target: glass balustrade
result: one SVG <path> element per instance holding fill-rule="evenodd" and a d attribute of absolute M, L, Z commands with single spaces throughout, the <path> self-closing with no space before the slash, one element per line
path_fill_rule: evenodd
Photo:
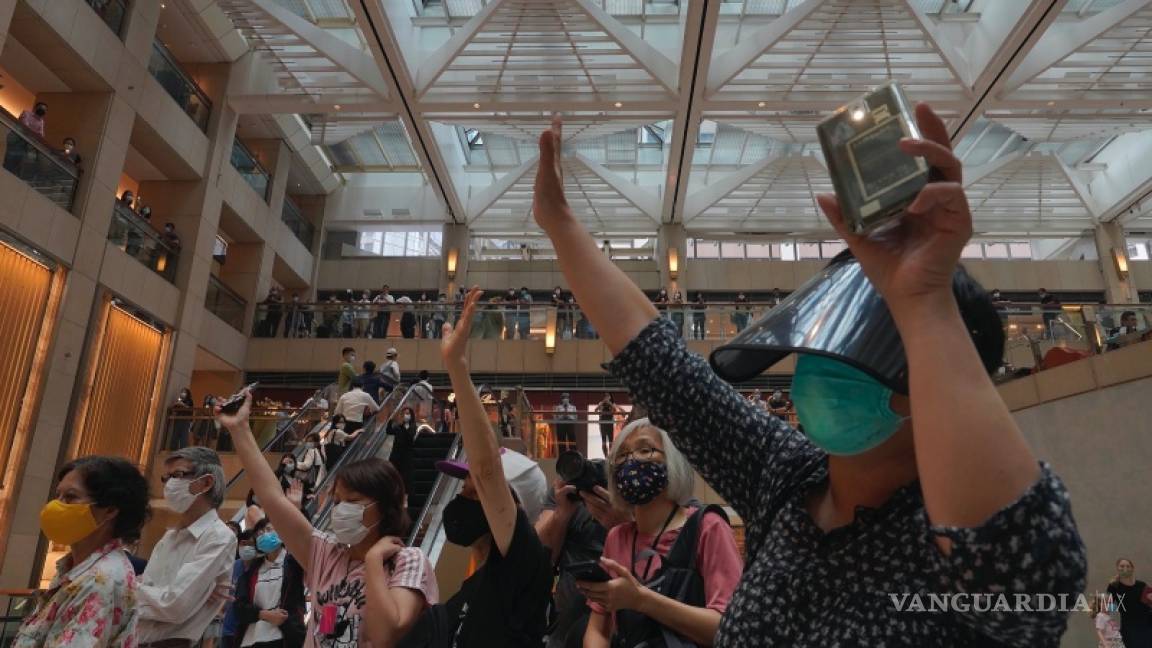
<path fill-rule="evenodd" d="M 5 111 L 0 110 L 0 124 L 4 131 L 3 167 L 63 209 L 70 211 L 73 205 L 80 172 L 77 166 L 65 158 L 61 152 L 48 145 L 38 136 Z"/>
<path fill-rule="evenodd" d="M 234 139 L 231 157 L 231 164 L 254 190 L 267 202 L 268 194 L 271 183 L 271 176 L 263 167 L 252 153 L 239 139 Z"/>
<path fill-rule="evenodd" d="M 197 125 L 202 131 L 206 132 L 212 107 L 211 102 L 190 75 L 183 70 L 169 51 L 157 40 L 153 45 L 153 50 L 148 67 L 149 71 L 165 90 Z"/>
<path fill-rule="evenodd" d="M 300 410 L 285 406 L 262 406 L 258 403 L 253 408 L 250 420 L 253 433 L 261 448 L 271 441 L 276 440 L 267 452 L 289 452 L 303 441 L 306 435 L 322 423 L 327 411 L 319 408 L 311 408 L 297 416 Z M 161 449 L 169 451 L 193 445 L 208 447 L 221 452 L 234 452 L 234 446 L 228 431 L 217 424 L 211 409 L 204 407 L 189 408 L 173 405 L 168 412 Z M 276 434 L 280 426 L 291 421 L 291 429 L 277 441 Z"/>
<path fill-rule="evenodd" d="M 128 4 L 127 0 L 86 0 L 87 4 L 94 10 L 114 33 L 120 36 L 128 11 Z"/>
<path fill-rule="evenodd" d="M 107 239 L 116 245 L 126 253 L 157 274 L 174 284 L 179 256 L 179 247 L 169 242 L 146 221 L 129 208 L 117 202 L 113 208 L 113 215 Z"/>
<path fill-rule="evenodd" d="M 210 275 L 205 296 L 205 308 L 240 332 L 244 329 L 244 317 L 247 304 L 245 300 L 221 282 L 217 277 Z"/>
<path fill-rule="evenodd" d="M 305 218 L 295 203 L 285 196 L 282 212 L 282 220 L 289 228 L 300 242 L 310 251 L 313 249 L 315 237 L 315 226 Z"/>

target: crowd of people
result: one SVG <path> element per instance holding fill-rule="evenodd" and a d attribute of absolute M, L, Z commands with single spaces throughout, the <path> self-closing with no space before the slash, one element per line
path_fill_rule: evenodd
<path fill-rule="evenodd" d="M 1062 481 L 1030 449 L 989 377 L 1003 358 L 1004 332 L 990 296 L 957 264 L 972 231 L 960 170 L 944 124 L 929 107 L 919 104 L 915 115 L 925 139 L 900 141 L 904 153 L 924 157 L 938 172 L 903 216 L 915 223 L 873 240 L 847 229 L 834 196 L 821 196 L 818 203 L 851 250 L 831 261 L 818 286 L 790 298 L 795 312 L 772 311 L 708 361 L 691 353 L 674 323 L 606 257 L 573 215 L 563 194 L 559 119 L 541 138 L 533 215 L 552 242 L 575 297 L 615 358 L 607 366 L 646 413 L 614 436 L 605 462 L 568 461 L 565 479 L 549 485 L 540 467 L 525 455 L 502 449 L 469 372 L 468 349 L 481 308 L 481 290 L 466 293 L 458 323 L 442 327 L 441 356 L 454 390 L 465 461 L 444 460 L 436 468 L 461 486 L 441 514 L 446 541 L 469 549 L 473 570 L 456 593 L 443 601 L 428 556 L 403 541 L 409 526 L 404 477 L 392 462 L 373 458 L 335 466 L 328 528 L 316 528 L 301 507 L 307 495 L 286 456 L 279 472 L 268 466 L 250 426 L 251 394 L 236 413 L 218 412 L 252 484 L 252 524 L 238 533 L 219 519 L 225 477 L 215 451 L 185 447 L 164 459 L 164 499 L 179 521 L 155 546 L 139 578 L 123 548 L 137 537 L 148 514 L 147 484 L 136 468 L 119 459 L 87 458 L 66 465 L 40 520 L 49 541 L 70 547 L 53 585 L 16 635 L 19 648 L 51 646 L 187 648 L 209 636 L 234 645 L 284 648 L 541 646 L 624 647 L 723 646 L 1055 646 L 1067 626 L 1067 611 L 960 608 L 930 615 L 899 611 L 890 600 L 894 592 L 939 595 L 1001 594 L 1014 601 L 1041 593 L 1074 598 L 1085 590 L 1086 556 Z M 1102 616 L 1094 619 L 1107 645 L 1148 648 L 1149 590 L 1122 559 Z M 754 376 L 793 352 L 799 355 L 790 394 L 773 394 L 766 407 L 746 398 L 728 383 Z M 352 409 L 371 410 L 378 394 L 364 393 L 353 348 L 346 348 L 340 373 Z M 739 514 L 745 531 L 742 554 L 724 510 L 692 499 L 697 473 Z M 793 406 L 804 428 L 795 429 L 772 410 Z M 812 320 L 827 323 L 819 335 L 794 328 Z"/>
<path fill-rule="evenodd" d="M 47 142 L 45 131 L 48 109 L 47 102 L 36 102 L 30 110 L 23 110 L 16 120 L 21 132 L 16 132 L 11 125 L 5 141 L 4 168 L 20 178 L 31 181 L 43 178 L 50 178 L 52 174 L 44 172 L 43 165 L 51 163 L 44 159 L 39 149 L 29 144 L 28 139 L 39 141 L 54 159 L 57 164 L 63 164 L 74 169 L 77 175 L 80 171 L 81 158 L 74 137 L 64 137 L 59 147 L 55 147 Z"/>

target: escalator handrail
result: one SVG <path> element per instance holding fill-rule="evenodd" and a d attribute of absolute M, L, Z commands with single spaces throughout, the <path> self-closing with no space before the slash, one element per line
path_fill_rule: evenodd
<path fill-rule="evenodd" d="M 319 398 L 321 392 L 316 392 L 286 421 L 278 427 L 277 432 L 272 439 L 261 448 L 262 454 L 268 451 L 286 435 Z M 225 488 L 225 493 L 244 475 L 245 471 L 243 468 L 227 482 Z"/>
<path fill-rule="evenodd" d="M 421 509 L 420 515 L 412 523 L 406 542 L 406 546 L 413 546 L 421 531 L 422 526 L 429 517 L 433 504 L 437 501 L 437 497 L 445 487 L 445 480 L 449 478 L 444 473 L 438 472 L 432 488 Z M 445 458 L 447 460 L 458 460 L 463 456 L 462 435 L 456 434 Z"/>

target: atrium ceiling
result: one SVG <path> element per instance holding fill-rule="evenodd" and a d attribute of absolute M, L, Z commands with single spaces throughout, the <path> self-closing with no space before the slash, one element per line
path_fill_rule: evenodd
<path fill-rule="evenodd" d="M 385 184 L 424 183 L 445 207 L 435 219 L 467 224 L 484 237 L 532 233 L 531 192 L 536 166 L 536 139 L 556 111 L 565 117 L 565 180 L 575 212 L 598 235 L 651 235 L 661 223 L 682 223 L 692 235 L 822 236 L 830 230 L 815 207 L 814 194 L 832 189 L 814 127 L 825 115 L 874 86 L 895 78 L 914 101 L 929 101 L 945 119 L 964 169 L 978 233 L 988 236 L 1075 236 L 1103 221 L 1120 219 L 1129 230 L 1152 230 L 1152 200 L 1152 100 L 1152 0 L 218 0 L 242 35 L 276 72 L 276 83 L 235 94 L 229 101 L 242 114 L 299 114 L 337 171 L 352 178 L 388 174 Z"/>

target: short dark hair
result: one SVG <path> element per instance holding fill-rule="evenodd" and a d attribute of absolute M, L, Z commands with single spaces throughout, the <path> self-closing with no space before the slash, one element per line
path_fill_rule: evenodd
<path fill-rule="evenodd" d="M 978 281 L 973 278 L 962 264 L 957 264 L 952 279 L 952 291 L 958 305 L 962 319 L 987 373 L 993 375 L 1002 365 L 1004 356 L 1005 338 L 1002 321 L 989 294 Z M 837 255 L 826 267 L 833 267 L 856 259 L 851 250 L 847 249 Z"/>
<path fill-rule="evenodd" d="M 426 370 L 421 370 L 418 374 L 418 380 L 422 381 L 426 381 L 427 380 L 429 376 L 429 372 Z"/>
<path fill-rule="evenodd" d="M 237 539 L 239 543 L 237 544 L 241 543 L 254 540 L 255 534 L 255 528 L 251 528 L 241 531 Z"/>
<path fill-rule="evenodd" d="M 1135 311 L 1128 310 L 1123 312 L 1120 317 L 1121 321 L 1128 318 L 1135 318 L 1136 316 Z"/>
<path fill-rule="evenodd" d="M 356 352 L 354 351 L 356 350 L 352 347 L 344 347 L 341 352 L 341 356 L 346 355 L 351 352 L 352 353 Z"/>
<path fill-rule="evenodd" d="M 95 506 L 118 509 L 113 523 L 113 536 L 129 544 L 140 539 L 143 526 L 151 517 L 147 480 L 136 466 L 121 457 L 95 456 L 77 458 L 64 465 L 57 474 L 58 482 L 74 470 L 79 471 L 84 487 Z"/>
<path fill-rule="evenodd" d="M 72 137 L 66 137 L 61 140 L 65 143 L 70 142 L 75 145 L 76 144 L 76 140 Z"/>
<path fill-rule="evenodd" d="M 364 384 L 362 379 L 358 377 L 351 380 L 351 388 L 362 388 Z"/>
<path fill-rule="evenodd" d="M 34 103 L 33 109 L 34 109 L 40 106 L 44 106 L 46 110 L 48 106 L 46 102 L 42 101 L 38 101 Z"/>
<path fill-rule="evenodd" d="M 346 422 L 345 416 L 340 414 L 336 414 L 331 417 L 330 422 L 333 426 L 338 422 Z"/>
<path fill-rule="evenodd" d="M 377 366 L 376 363 L 370 360 L 366 360 L 362 365 L 365 373 L 371 373 L 375 371 Z"/>
<path fill-rule="evenodd" d="M 381 516 L 377 531 L 382 536 L 404 536 L 408 531 L 411 524 L 405 505 L 405 490 L 403 478 L 391 462 L 376 457 L 352 462 L 339 468 L 335 475 L 336 482 L 351 490 L 370 498 L 376 503 Z"/>
<path fill-rule="evenodd" d="M 262 518 L 253 525 L 252 529 L 253 536 L 256 536 L 260 534 L 260 532 L 270 524 L 269 520 L 265 517 L 266 518 Z"/>

